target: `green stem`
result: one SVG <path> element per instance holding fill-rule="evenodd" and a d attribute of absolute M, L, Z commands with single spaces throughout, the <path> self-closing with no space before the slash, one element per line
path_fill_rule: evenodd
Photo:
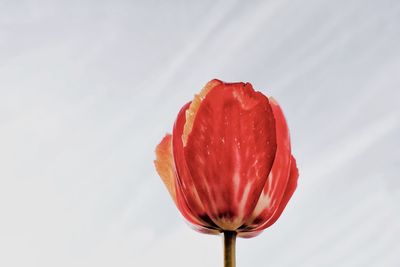
<path fill-rule="evenodd" d="M 232 231 L 225 231 L 224 233 L 223 231 L 224 237 L 224 267 L 236 267 L 235 247 L 236 243 L 236 232 Z"/>

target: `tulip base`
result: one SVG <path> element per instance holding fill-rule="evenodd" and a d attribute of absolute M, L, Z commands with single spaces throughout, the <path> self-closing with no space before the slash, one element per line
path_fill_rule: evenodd
<path fill-rule="evenodd" d="M 236 258 L 235 253 L 236 241 L 236 237 L 237 233 L 233 231 L 224 231 L 223 233 L 224 247 L 224 267 L 236 267 Z"/>

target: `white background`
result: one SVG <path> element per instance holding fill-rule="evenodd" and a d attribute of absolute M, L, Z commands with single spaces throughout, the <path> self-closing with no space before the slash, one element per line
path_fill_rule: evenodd
<path fill-rule="evenodd" d="M 0 267 L 148 266 L 222 266 L 222 237 L 197 234 L 188 227 L 173 204 L 153 167 L 154 149 L 165 133 L 171 130 L 177 111 L 210 79 L 217 78 L 227 81 L 249 81 L 259 90 L 277 99 L 284 109 L 291 131 L 293 148 L 300 172 L 298 189 L 278 223 L 253 240 L 238 239 L 238 266 L 379 266 L 391 267 L 400 266 L 400 4 L 398 0 L 218 1 L 0 1 Z"/>

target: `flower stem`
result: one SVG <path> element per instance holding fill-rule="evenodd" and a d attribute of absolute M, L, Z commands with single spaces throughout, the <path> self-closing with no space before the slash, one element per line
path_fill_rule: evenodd
<path fill-rule="evenodd" d="M 224 267 L 236 267 L 235 249 L 236 241 L 236 232 L 232 231 L 225 231 L 224 233 L 223 231 L 224 237 Z"/>

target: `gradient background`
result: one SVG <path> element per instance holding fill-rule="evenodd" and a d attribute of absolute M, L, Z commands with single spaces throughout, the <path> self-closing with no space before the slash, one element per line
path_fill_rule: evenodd
<path fill-rule="evenodd" d="M 0 267 L 145 266 L 222 266 L 222 237 L 198 234 L 187 227 L 153 168 L 154 148 L 166 132 L 170 131 L 177 112 L 210 79 L 217 78 L 227 81 L 249 81 L 259 90 L 276 98 L 284 109 L 291 131 L 293 148 L 300 171 L 298 190 L 279 221 L 255 239 L 238 239 L 238 266 L 400 266 L 400 2 L 396 0 L 222 1 L 0 1 Z"/>

